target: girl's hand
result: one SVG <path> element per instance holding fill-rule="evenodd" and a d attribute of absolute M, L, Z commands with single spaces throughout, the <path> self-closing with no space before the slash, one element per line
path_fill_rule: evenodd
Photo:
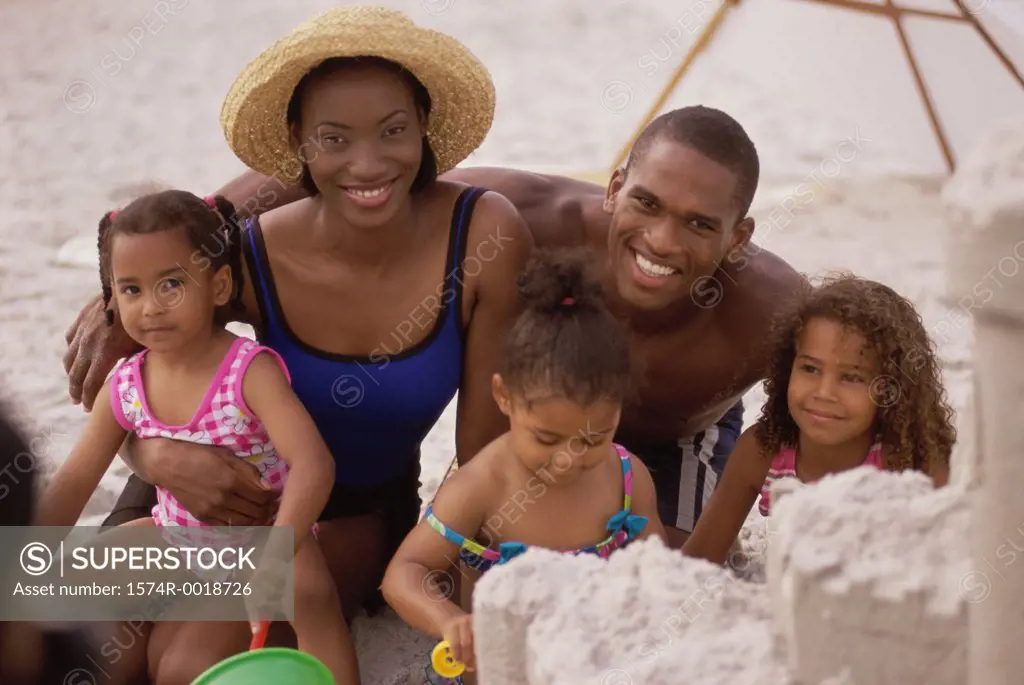
<path fill-rule="evenodd" d="M 64 368 L 69 378 L 69 394 L 73 403 L 83 403 L 86 410 L 91 411 L 97 396 L 108 374 L 120 358 L 127 357 L 143 348 L 127 335 L 116 316 L 112 326 L 107 325 L 101 296 L 95 296 L 80 312 L 64 336 L 68 347 L 63 358 Z"/>
<path fill-rule="evenodd" d="M 385 600 L 410 627 L 428 635 L 450 637 L 448 628 L 455 619 L 466 617 L 466 611 L 458 605 L 461 592 L 455 593 L 460 561 L 459 546 L 432 528 L 428 521 L 422 520 L 406 537 L 388 564 L 381 587 Z M 482 528 L 488 512 L 488 508 L 500 495 L 487 467 L 487 462 L 476 459 L 456 471 L 441 485 L 433 502 L 433 512 L 449 529 L 472 537 Z M 453 645 L 459 639 L 452 635 Z"/>
<path fill-rule="evenodd" d="M 249 618 L 251 631 L 255 635 L 259 630 L 263 621 L 272 621 L 284 616 L 284 596 L 285 584 L 292 566 L 282 559 L 272 555 L 265 554 L 258 566 L 247 581 L 252 592 L 245 597 L 245 604 Z"/>
<path fill-rule="evenodd" d="M 442 637 L 451 644 L 452 657 L 456 660 L 465 664 L 467 671 L 475 671 L 475 659 L 472 626 L 472 614 L 462 614 L 451 619 L 441 626 Z"/>

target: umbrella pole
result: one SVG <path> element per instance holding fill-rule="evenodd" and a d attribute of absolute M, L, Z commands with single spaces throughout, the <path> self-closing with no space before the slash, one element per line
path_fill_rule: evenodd
<path fill-rule="evenodd" d="M 684 56 L 683 60 L 673 73 L 671 77 L 626 144 L 622 147 L 611 168 L 610 173 L 615 171 L 625 160 L 636 140 L 639 136 L 661 109 L 684 75 L 696 59 L 697 55 L 709 45 L 712 38 L 723 21 L 730 8 L 739 4 L 743 0 L 724 0 L 723 4 L 718 8 L 710 21 L 703 29 L 695 42 Z"/>

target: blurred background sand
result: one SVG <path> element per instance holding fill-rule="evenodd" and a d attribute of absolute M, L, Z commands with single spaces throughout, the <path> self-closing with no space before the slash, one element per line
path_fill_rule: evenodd
<path fill-rule="evenodd" d="M 238 71 L 263 48 L 310 16 L 343 3 L 323 1 L 144 0 L 6 0 L 0 7 L 0 222 L 0 390 L 27 426 L 39 468 L 46 470 L 65 456 L 85 421 L 83 412 L 68 401 L 62 362 L 65 329 L 99 285 L 95 269 L 56 265 L 56 254 L 68 240 L 80 236 L 89 249 L 99 216 L 156 183 L 208 194 L 244 169 L 224 144 L 218 122 L 221 99 Z M 744 0 L 664 108 L 701 104 L 722 108 L 743 123 L 761 154 L 762 182 L 755 201 L 756 242 L 810 275 L 840 267 L 885 282 L 914 301 L 936 339 L 951 400 L 959 412 L 971 401 L 970 326 L 965 304 L 944 300 L 944 225 L 940 196 L 945 167 L 890 22 L 795 0 Z M 384 4 L 405 11 L 414 21 L 452 34 L 467 44 L 493 73 L 498 95 L 497 117 L 489 137 L 465 165 L 500 165 L 568 172 L 607 170 L 719 2 L 710 0 L 518 0 L 393 0 Z M 959 160 L 983 132 L 1006 118 L 1024 116 L 1024 94 L 970 28 L 942 21 L 910 18 L 905 25 Z M 409 631 L 391 614 L 356 623 L 364 683 L 384 682 L 409 665 L 419 667 L 432 641 Z M 967 5 L 1022 67 L 1024 63 L 1024 6 L 1009 0 L 970 0 Z M 423 451 L 425 499 L 435 490 L 453 452 L 454 413 L 447 412 L 428 439 Z M 95 522 L 111 505 L 128 472 L 118 461 L 91 502 L 84 521 Z M 979 286 L 994 288 L 1018 274 L 1020 257 L 978 274 Z M 949 11 L 951 0 L 905 0 L 904 6 Z M 747 400 L 748 424 L 760 409 L 757 389 Z"/>

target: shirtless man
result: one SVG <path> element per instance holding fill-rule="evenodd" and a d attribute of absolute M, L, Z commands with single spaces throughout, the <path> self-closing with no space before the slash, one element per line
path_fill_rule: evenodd
<path fill-rule="evenodd" d="M 519 210 L 539 247 L 588 246 L 594 250 L 601 266 L 610 306 L 630 328 L 634 355 L 641 366 L 637 401 L 624 411 L 617 440 L 645 461 L 656 483 L 660 515 L 673 547 L 682 545 L 708 501 L 743 425 L 742 395 L 763 378 L 766 355 L 759 347 L 779 306 L 801 285 L 803 278 L 779 257 L 749 244 L 755 222 L 747 214 L 757 186 L 760 167 L 755 147 L 737 121 L 719 110 L 698 106 L 671 111 L 655 119 L 637 140 L 624 167 L 614 173 L 607 188 L 571 179 L 500 168 L 462 168 L 448 172 L 443 178 L 492 189 L 508 198 Z M 249 171 L 220 190 L 244 213 L 261 213 L 304 197 L 304 191 Z M 82 396 L 81 378 L 71 378 L 72 397 Z"/>

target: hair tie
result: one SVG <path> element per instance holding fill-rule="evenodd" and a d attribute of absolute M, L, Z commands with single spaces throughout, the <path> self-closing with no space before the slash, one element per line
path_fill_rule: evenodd
<path fill-rule="evenodd" d="M 112 222 L 116 219 L 119 214 L 120 210 L 119 209 L 115 209 L 110 211 L 109 216 L 110 221 Z"/>
<path fill-rule="evenodd" d="M 214 195 L 209 195 L 204 198 L 205 204 L 212 209 L 216 209 L 216 199 Z"/>
<path fill-rule="evenodd" d="M 571 297 L 566 297 L 561 301 L 561 305 L 566 306 L 573 306 L 576 302 L 575 298 Z"/>

